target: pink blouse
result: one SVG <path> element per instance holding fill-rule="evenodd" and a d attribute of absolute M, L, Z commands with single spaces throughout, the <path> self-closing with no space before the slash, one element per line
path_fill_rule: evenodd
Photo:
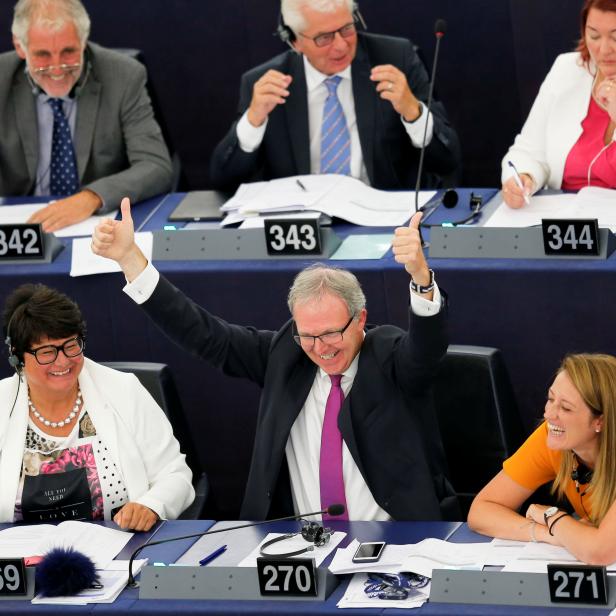
<path fill-rule="evenodd" d="M 582 123 L 583 132 L 569 153 L 565 165 L 562 184 L 562 189 L 576 191 L 588 185 L 588 170 L 593 160 L 605 146 L 604 137 L 610 121 L 610 115 L 598 105 L 595 100 L 591 97 L 587 116 Z M 590 185 L 608 188 L 616 188 L 616 144 L 612 141 L 609 146 L 598 157 L 592 165 L 590 181 Z"/>

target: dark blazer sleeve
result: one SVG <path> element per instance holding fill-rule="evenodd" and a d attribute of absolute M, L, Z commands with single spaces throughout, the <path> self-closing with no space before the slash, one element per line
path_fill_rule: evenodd
<path fill-rule="evenodd" d="M 237 135 L 237 125 L 241 117 L 245 112 L 250 104 L 254 82 L 250 75 L 246 74 L 242 76 L 240 88 L 240 98 L 238 108 L 238 119 L 234 121 L 227 133 L 215 149 L 211 160 L 210 177 L 212 184 L 220 189 L 233 189 L 242 183 L 256 178 L 261 165 L 261 148 L 257 148 L 254 152 L 246 152 L 240 147 Z"/>
<path fill-rule="evenodd" d="M 134 203 L 167 191 L 171 188 L 172 168 L 170 157 L 159 126 L 155 120 L 146 85 L 147 79 L 146 69 L 141 63 L 120 53 L 90 43 L 92 71 L 79 98 L 77 129 L 76 128 L 78 164 L 82 167 L 82 186 L 98 194 L 104 200 L 104 207 L 97 213 L 104 213 L 118 207 L 122 198 L 128 196 Z M 91 144 L 91 148 L 85 151 L 81 140 Z"/>
<path fill-rule="evenodd" d="M 232 324 L 211 314 L 190 299 L 161 275 L 158 284 L 150 298 L 141 306 L 153 321 L 172 341 L 185 350 L 219 368 L 227 375 L 249 379 L 262 387 L 265 380 L 270 344 L 276 333 Z"/>
<path fill-rule="evenodd" d="M 381 99 L 369 77 L 373 66 L 391 64 L 404 73 L 410 88 L 417 99 L 427 105 L 429 93 L 429 77 L 425 66 L 415 46 L 409 40 L 390 36 L 361 33 L 358 37 L 358 50 L 353 66 L 353 83 L 358 124 L 364 159 L 373 187 L 389 190 L 410 190 L 415 186 L 421 149 L 413 143 L 406 131 L 401 118 L 389 101 Z M 435 96 L 431 108 L 434 125 L 433 136 L 426 149 L 422 187 L 427 188 L 455 182 L 455 176 L 461 164 L 461 157 L 458 136 L 449 121 L 443 104 Z"/>
<path fill-rule="evenodd" d="M 443 103 L 434 97 L 431 106 L 431 112 L 434 122 L 433 137 L 426 149 L 425 158 L 425 170 L 440 176 L 448 175 L 456 171 L 461 165 L 460 145 L 456 131 L 450 123 Z M 427 105 L 429 93 L 429 77 L 425 65 L 413 45 L 409 43 L 407 56 L 405 61 L 404 70 L 410 87 L 417 99 Z"/>

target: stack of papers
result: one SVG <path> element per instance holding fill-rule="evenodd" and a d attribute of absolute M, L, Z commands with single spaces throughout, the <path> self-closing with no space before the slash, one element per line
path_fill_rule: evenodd
<path fill-rule="evenodd" d="M 221 224 L 225 226 L 240 223 L 248 218 L 257 216 L 278 215 L 290 212 L 301 212 L 314 211 L 340 218 L 357 225 L 394 227 L 404 224 L 415 211 L 414 194 L 410 191 L 393 192 L 377 190 L 356 179 L 343 175 L 326 174 L 322 175 L 305 175 L 254 183 L 242 184 L 233 197 L 222 206 L 221 210 L 228 214 Z M 421 191 L 419 205 L 422 206 L 434 196 L 434 191 Z"/>
<path fill-rule="evenodd" d="M 616 232 L 616 191 L 597 187 L 584 187 L 576 194 L 536 195 L 530 198 L 530 203 L 519 209 L 513 209 L 501 202 L 490 218 L 484 223 L 483 227 L 497 227 L 514 228 L 541 225 L 542 219 L 567 219 L 594 218 L 598 219 L 600 227 L 606 227 Z"/>
<path fill-rule="evenodd" d="M 105 527 L 101 525 L 77 521 L 65 521 L 56 526 L 47 524 L 15 526 L 0 531 L 0 553 L 3 558 L 24 558 L 30 556 L 42 556 L 52 549 L 58 547 L 71 548 L 84 554 L 90 558 L 98 569 L 105 569 L 128 542 L 133 535 L 132 533 Z"/>
<path fill-rule="evenodd" d="M 352 563 L 352 557 L 360 543 L 355 539 L 347 548 L 339 549 L 336 553 L 329 568 L 334 574 L 365 572 L 381 572 L 388 573 L 411 572 L 432 578 L 433 569 L 481 570 L 486 566 L 501 566 L 504 571 L 527 572 L 547 572 L 547 563 L 562 563 L 581 564 L 573 555 L 564 548 L 544 543 L 532 543 L 495 539 L 487 543 L 454 543 L 433 538 L 429 538 L 415 544 L 401 545 L 387 545 L 380 560 L 376 563 L 362 564 Z M 608 571 L 616 571 L 616 563 L 607 566 Z"/>
<path fill-rule="evenodd" d="M 34 604 L 56 604 L 79 605 L 91 603 L 112 603 L 119 595 L 125 587 L 128 581 L 128 565 L 129 561 L 121 560 L 111 562 L 105 569 L 97 570 L 99 581 L 103 588 L 95 588 L 87 589 L 75 595 L 69 596 L 45 597 L 38 595 L 33 598 L 31 602 Z M 143 566 L 147 563 L 147 559 L 133 560 L 133 576 L 140 572 Z"/>

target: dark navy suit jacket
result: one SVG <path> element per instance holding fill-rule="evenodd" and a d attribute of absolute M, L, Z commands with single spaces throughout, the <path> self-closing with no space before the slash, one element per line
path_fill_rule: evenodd
<path fill-rule="evenodd" d="M 429 85 L 429 78 L 424 65 L 411 43 L 405 39 L 359 32 L 356 56 L 351 65 L 353 95 L 363 159 L 371 185 L 376 188 L 386 190 L 406 190 L 414 188 L 420 150 L 413 145 L 401 122 L 400 116 L 389 101 L 381 99 L 375 88 L 376 84 L 369 79 L 371 68 L 376 65 L 391 64 L 403 71 L 413 92 L 418 99 L 427 104 Z M 240 89 L 239 116 L 243 114 L 250 104 L 254 83 L 271 68 L 294 77 L 289 87 L 290 94 L 284 105 L 277 106 L 269 116 L 263 142 L 254 153 L 245 153 L 239 146 L 235 123 L 214 151 L 211 164 L 211 181 L 220 189 L 235 189 L 240 183 L 260 179 L 272 179 L 310 173 L 309 133 L 306 83 L 302 56 L 288 51 L 243 74 Z M 443 104 L 434 100 L 432 107 L 434 122 L 434 135 L 426 150 L 422 187 L 438 187 L 445 176 L 451 181 L 460 166 L 460 150 L 457 134 L 449 122 Z"/>
<path fill-rule="evenodd" d="M 377 503 L 396 520 L 431 520 L 456 517 L 456 505 L 453 491 L 446 478 L 442 445 L 432 403 L 432 378 L 447 347 L 445 308 L 437 316 L 419 317 L 410 312 L 409 332 L 390 325 L 368 329 L 361 349 L 357 374 L 339 416 L 338 424 L 345 442 Z M 199 307 L 161 276 L 153 295 L 142 306 L 158 326 L 179 345 L 224 371 L 228 375 L 250 379 L 262 388 L 252 460 L 240 518 L 259 520 L 292 513 L 285 448 L 293 424 L 301 410 L 312 385 L 317 367 L 293 340 L 290 320 L 276 332 L 230 324 Z"/>

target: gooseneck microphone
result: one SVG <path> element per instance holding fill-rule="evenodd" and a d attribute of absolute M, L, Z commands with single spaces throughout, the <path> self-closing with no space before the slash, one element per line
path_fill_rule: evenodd
<path fill-rule="evenodd" d="M 301 514 L 258 522 L 253 522 L 216 530 L 210 530 L 198 533 L 181 536 L 145 543 L 134 551 L 129 559 L 128 572 L 128 579 L 127 586 L 132 587 L 138 587 L 138 583 L 135 582 L 132 570 L 134 560 L 139 554 L 145 548 L 170 542 L 183 540 L 193 538 L 197 538 L 208 535 L 262 525 L 282 521 L 297 520 L 302 518 L 326 513 L 331 516 L 341 516 L 345 511 L 345 507 L 341 504 L 332 504 L 323 510 L 314 512 Z"/>
<path fill-rule="evenodd" d="M 415 190 L 415 214 L 419 209 L 419 193 L 421 185 L 421 181 L 424 162 L 429 116 L 433 97 L 433 93 L 441 39 L 442 39 L 446 31 L 447 25 L 445 20 L 438 18 L 435 23 L 434 31 L 436 38 L 436 44 L 432 67 L 428 99 L 426 110 L 426 120 L 419 161 L 417 175 Z"/>

